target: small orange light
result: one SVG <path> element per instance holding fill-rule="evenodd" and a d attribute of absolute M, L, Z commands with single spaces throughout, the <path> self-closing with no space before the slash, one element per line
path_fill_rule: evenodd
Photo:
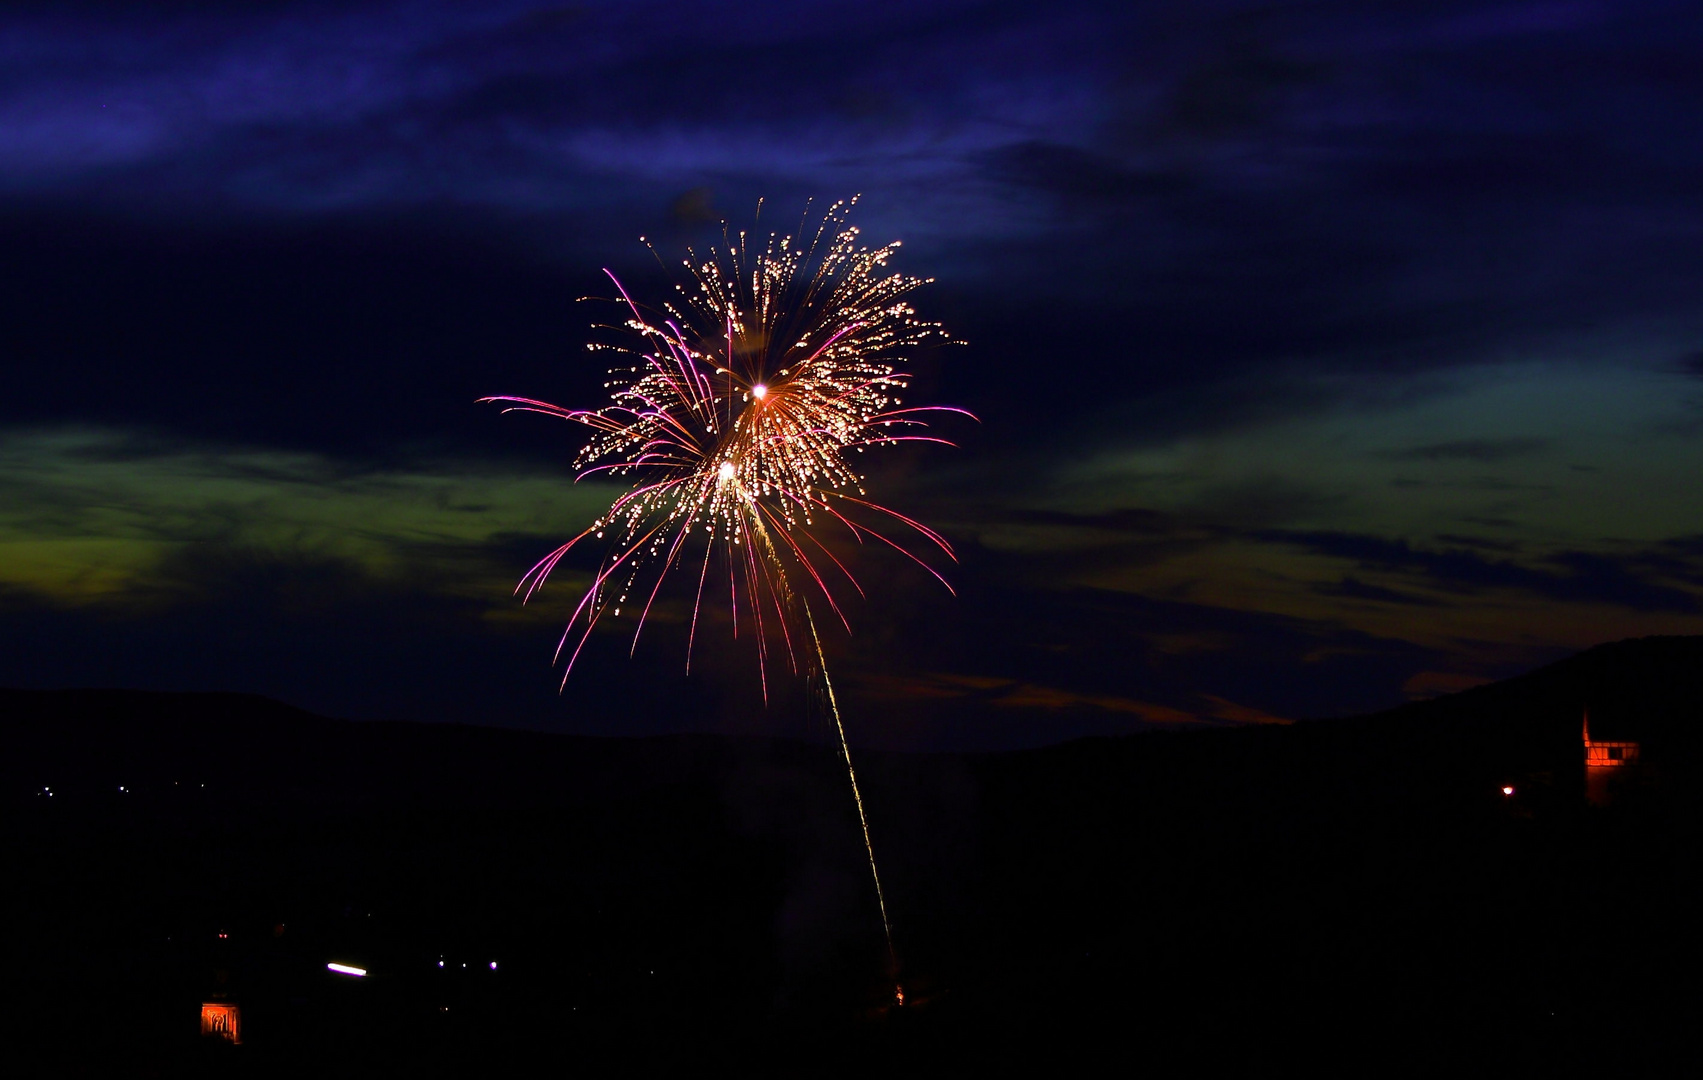
<path fill-rule="evenodd" d="M 1506 785 L 1501 788 L 1502 795 L 1512 797 L 1515 792 L 1515 788 L 1510 785 Z"/>

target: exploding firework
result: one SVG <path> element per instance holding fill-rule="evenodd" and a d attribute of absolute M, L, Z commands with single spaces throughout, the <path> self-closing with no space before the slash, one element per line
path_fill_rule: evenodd
<path fill-rule="evenodd" d="M 573 547 L 590 538 L 606 542 L 602 561 L 557 644 L 556 659 L 567 653 L 563 685 L 598 622 L 628 610 L 635 619 L 633 650 L 665 581 L 679 569 L 696 579 L 686 650 L 687 669 L 712 569 L 724 580 L 736 637 L 742 609 L 754 633 L 761 682 L 767 697 L 768 622 L 778 629 L 791 669 L 816 675 L 833 719 L 857 809 L 891 958 L 892 934 L 861 795 L 808 593 L 818 594 L 849 629 L 830 580 L 864 590 L 818 534 L 832 528 L 897 549 L 946 585 L 945 579 L 910 547 L 919 540 L 952 559 L 950 543 L 925 525 L 870 500 L 852 457 L 872 447 L 909 441 L 948 442 L 924 432 L 929 412 L 969 413 L 946 406 L 902 407 L 910 376 L 900 368 L 907 350 L 947 338 L 938 324 L 919 320 L 905 298 L 926 280 L 887 271 L 898 242 L 871 249 L 847 221 L 854 200 L 831 206 L 809 240 L 772 234 L 755 251 L 742 231 L 702 258 L 688 250 L 687 278 L 657 310 L 639 305 L 609 271 L 624 314 L 619 342 L 594 342 L 588 347 L 624 357 L 609 373 L 610 402 L 597 410 L 568 409 L 531 398 L 497 396 L 480 400 L 575 421 L 594 431 L 574 462 L 580 477 L 608 473 L 629 485 L 587 529 L 533 565 L 516 588 L 529 600 Z"/>
<path fill-rule="evenodd" d="M 853 458 L 873 446 L 911 441 L 948 442 L 923 432 L 928 412 L 965 412 L 945 406 L 901 407 L 909 376 L 900 366 L 908 349 L 947 338 L 938 324 L 919 320 L 905 297 L 927 281 L 886 270 L 899 242 L 870 248 L 846 220 L 854 200 L 832 206 L 808 241 L 772 233 L 756 251 L 742 231 L 701 259 L 692 251 L 684 264 L 688 277 L 657 310 L 639 305 L 611 273 L 624 317 L 620 342 L 592 342 L 588 349 L 614 352 L 625 361 L 609 370 L 611 401 L 597 410 L 570 409 L 529 398 L 498 396 L 481 400 L 576 421 L 594 431 L 574 462 L 580 477 L 607 474 L 630 484 L 586 530 L 533 565 L 516 589 L 530 600 L 569 551 L 588 539 L 606 541 L 602 561 L 557 645 L 557 659 L 567 656 L 562 685 L 599 621 L 627 613 L 634 618 L 633 649 L 666 579 L 682 569 L 697 581 L 685 655 L 688 671 L 706 591 L 725 589 L 736 637 L 743 616 L 754 632 L 760 675 L 767 694 L 769 624 L 777 628 L 792 670 L 800 670 L 799 611 L 809 612 L 804 588 L 817 593 L 850 629 L 833 589 L 862 586 L 818 534 L 833 529 L 898 550 L 945 584 L 945 579 L 912 548 L 918 542 L 952 559 L 950 544 L 933 529 L 869 500 Z"/>

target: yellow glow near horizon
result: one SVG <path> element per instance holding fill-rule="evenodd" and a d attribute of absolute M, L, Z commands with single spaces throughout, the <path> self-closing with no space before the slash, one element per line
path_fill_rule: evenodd
<path fill-rule="evenodd" d="M 563 492 L 558 474 L 498 463 L 421 462 L 415 466 L 364 468 L 317 454 L 273 449 L 185 443 L 150 443 L 142 432 L 78 426 L 0 431 L 0 588 L 63 604 L 106 603 L 161 605 L 194 598 L 198 574 L 246 560 L 339 564 L 377 580 L 425 586 L 435 593 L 483 597 L 506 616 L 520 611 L 501 601 L 513 587 L 505 564 L 488 550 L 495 539 L 554 534 L 606 501 L 605 487 L 592 480 Z"/>
<path fill-rule="evenodd" d="M 1578 649 L 1616 638 L 1703 633 L 1703 614 L 1683 597 L 1703 598 L 1696 586 L 1703 504 L 1690 496 L 1703 463 L 1696 380 L 1662 359 L 1672 350 L 1607 366 L 1599 357 L 1617 357 L 1607 346 L 1584 361 L 1532 359 L 1415 376 L 1272 385 L 1272 396 L 1310 401 L 1223 427 L 1197 426 L 1170 437 L 1132 435 L 1129 443 L 1065 461 L 1036 488 L 1032 514 L 1004 518 L 966 509 L 960 528 L 994 551 L 1057 561 L 1064 583 L 1228 610 L 1255 611 L 1412 643 L 1463 657 L 1462 673 L 1496 649 L 1509 663 L 1530 660 L 1534 649 Z M 1664 593 L 1620 596 L 1592 574 L 1618 574 Z"/>

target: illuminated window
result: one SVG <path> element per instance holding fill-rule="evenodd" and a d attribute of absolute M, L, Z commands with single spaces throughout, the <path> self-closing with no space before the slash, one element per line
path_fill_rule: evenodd
<path fill-rule="evenodd" d="M 201 1031 L 203 1035 L 223 1040 L 235 1044 L 241 1044 L 241 1020 L 239 1007 L 235 1004 L 223 1002 L 210 1002 L 203 1004 L 201 1015 Z"/>

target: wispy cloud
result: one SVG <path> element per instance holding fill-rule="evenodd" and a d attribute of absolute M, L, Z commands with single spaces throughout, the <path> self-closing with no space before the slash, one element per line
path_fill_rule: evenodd
<path fill-rule="evenodd" d="M 965 504 L 955 527 L 1010 558 L 1042 587 L 1089 586 L 1171 601 L 1314 620 L 1423 646 L 1477 671 L 1469 655 L 1540 644 L 1558 650 L 1582 648 L 1608 637 L 1703 631 L 1703 566 L 1687 539 L 1703 528 L 1703 506 L 1686 496 L 1703 464 L 1703 442 L 1662 424 L 1689 411 L 1686 382 L 1657 347 L 1626 368 L 1594 367 L 1579 361 L 1486 366 L 1450 376 L 1382 377 L 1364 391 L 1348 376 L 1323 383 L 1312 406 L 1204 430 L 1151 432 L 1136 424 L 1130 442 L 1059 460 L 1016 509 Z"/>
<path fill-rule="evenodd" d="M 594 485 L 575 488 L 563 477 L 522 469 L 422 463 L 416 467 L 365 467 L 310 453 L 213 446 L 131 431 L 81 427 L 0 431 L 0 583 L 64 603 L 167 603 L 196 572 L 239 560 L 304 561 L 355 567 L 361 573 L 441 595 L 500 589 L 524 568 L 518 548 L 537 547 L 578 531 L 604 496 Z"/>
<path fill-rule="evenodd" d="M 1201 716 L 1172 707 L 1115 695 L 1086 693 L 1058 687 L 1044 686 L 1008 678 L 941 672 L 932 672 L 910 677 L 888 676 L 866 676 L 859 681 L 872 697 L 905 700 L 974 701 L 997 709 L 1055 711 L 1070 709 L 1091 709 L 1129 715 L 1146 723 L 1169 725 L 1201 723 Z"/>
<path fill-rule="evenodd" d="M 1551 552 L 1534 565 L 1510 559 L 1490 559 L 1477 550 L 1461 548 L 1422 548 L 1403 540 L 1336 532 L 1274 532 L 1260 533 L 1258 539 L 1300 546 L 1310 551 L 1351 561 L 1360 567 L 1398 572 L 1431 588 L 1469 594 L 1500 589 L 1523 591 L 1553 600 L 1611 604 L 1638 611 L 1703 613 L 1703 598 L 1690 589 L 1659 583 L 1639 572 L 1646 553 L 1636 551 L 1618 556 L 1597 552 L 1565 551 Z M 1361 582 L 1356 589 L 1334 593 L 1412 603 L 1414 598 L 1397 595 L 1378 597 Z"/>
<path fill-rule="evenodd" d="M 1549 446 L 1548 440 L 1533 438 L 1483 438 L 1450 441 L 1400 449 L 1377 451 L 1377 457 L 1393 461 L 1433 461 L 1458 460 L 1479 463 L 1497 463 L 1541 452 Z"/>

